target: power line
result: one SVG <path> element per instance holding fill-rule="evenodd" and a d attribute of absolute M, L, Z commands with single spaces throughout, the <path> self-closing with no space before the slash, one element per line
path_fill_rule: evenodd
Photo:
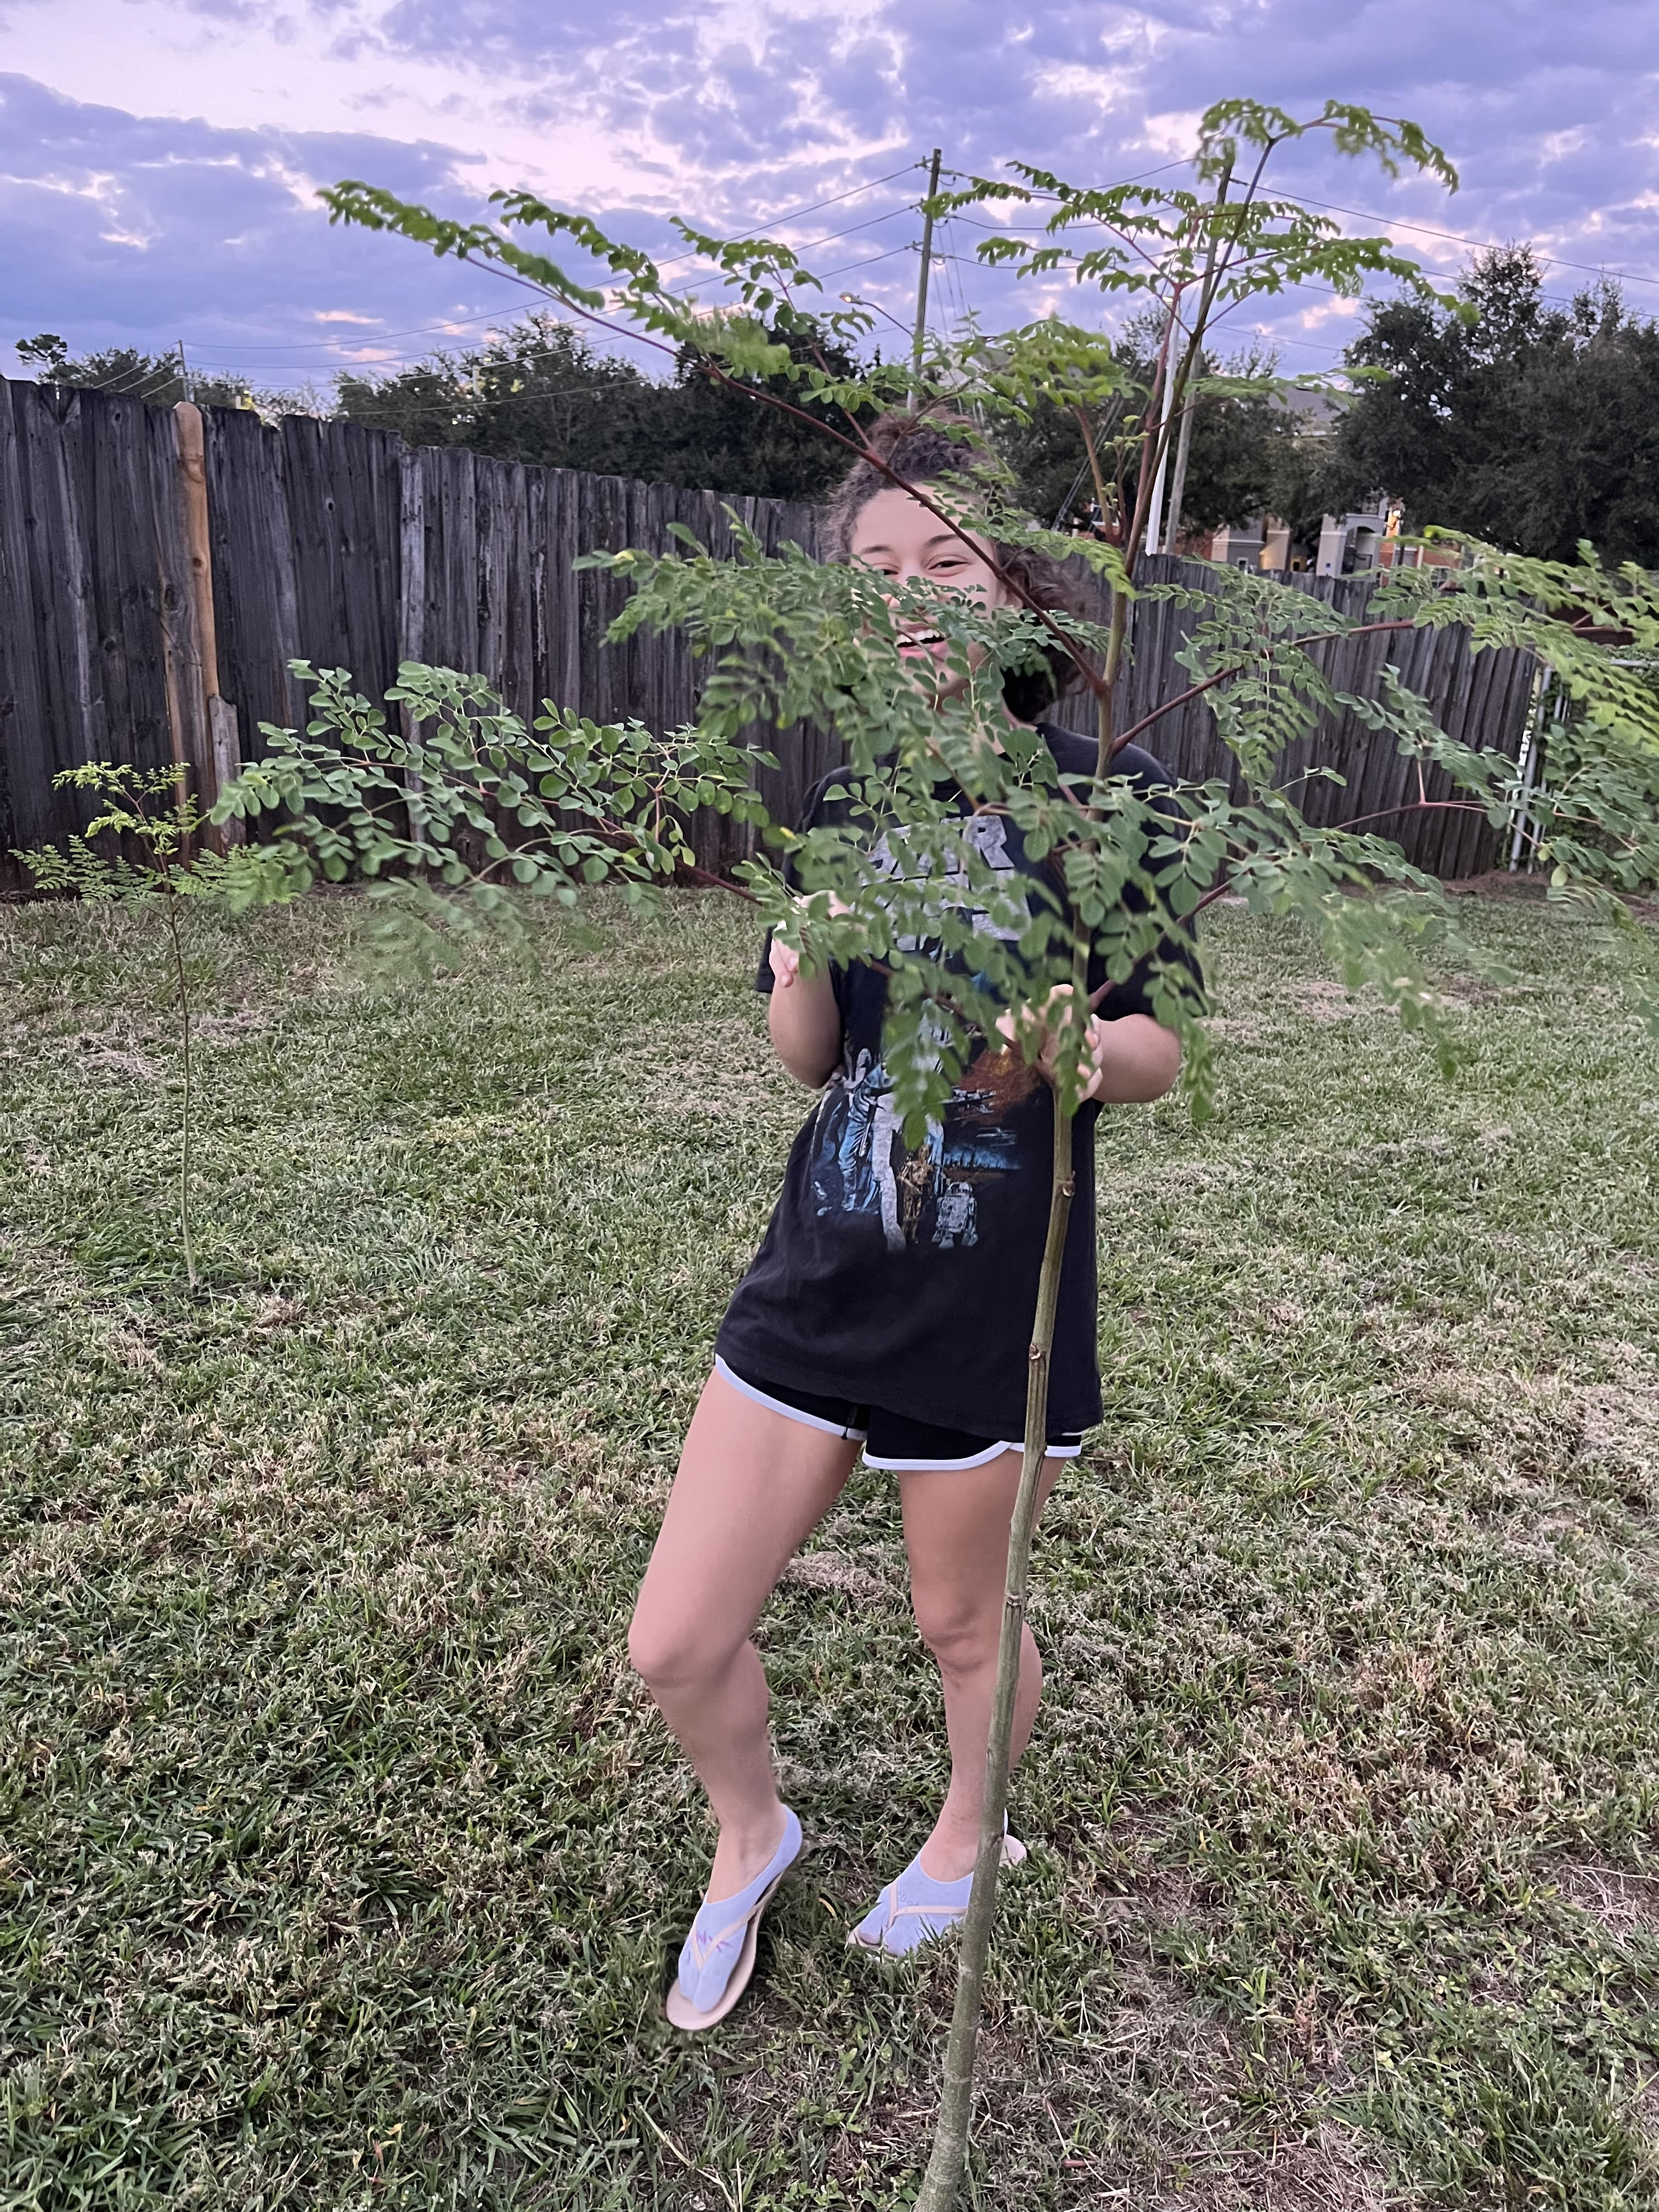
<path fill-rule="evenodd" d="M 916 250 L 915 241 L 909 240 L 886 252 L 851 264 L 844 264 L 839 268 L 821 272 L 823 279 L 825 283 L 840 275 L 852 272 Z"/>
<path fill-rule="evenodd" d="M 139 362 L 106 378 L 90 383 L 77 383 L 76 388 L 105 391 L 117 396 L 141 393 L 145 388 L 179 375 L 175 362 L 170 358 Z M 225 364 L 210 360 L 195 362 L 192 372 L 198 382 L 222 378 L 246 382 L 246 364 Z M 502 368 L 557 357 L 565 349 L 555 345 L 506 351 L 497 357 Z M 394 375 L 430 356 L 412 356 L 401 362 L 338 364 L 342 374 L 356 367 L 372 375 L 375 371 Z M 449 362 L 456 356 L 439 356 L 440 361 Z M 488 353 L 471 358 L 489 360 Z"/>
<path fill-rule="evenodd" d="M 917 203 L 908 203 L 823 237 L 810 241 L 799 250 L 804 252 L 830 243 L 906 213 L 913 211 Z M 365 362 L 359 364 L 337 358 L 324 361 L 319 366 L 339 374 L 349 374 L 355 367 L 359 367 L 367 373 L 406 366 L 425 356 L 408 356 L 397 363 Z M 321 350 L 327 345 L 327 341 L 312 341 L 303 347 L 298 344 L 273 345 L 269 348 L 240 348 L 224 346 L 220 350 L 241 350 L 254 355 L 253 366 L 273 353 L 301 350 Z M 455 334 L 443 326 L 422 326 L 408 331 L 384 333 L 388 339 L 402 336 L 424 335 L 429 328 L 434 335 L 451 335 Z M 498 321 L 499 318 L 492 314 L 464 319 L 473 323 L 488 323 Z M 476 265 L 490 268 L 492 273 L 501 275 L 511 274 L 495 268 L 493 264 L 481 263 Z M 378 342 L 382 334 L 365 332 L 365 338 Z M 876 183 L 890 181 L 891 177 L 872 180 Z M 532 285 L 528 288 L 539 292 L 542 288 Z M 842 199 L 854 196 L 849 193 L 839 196 Z M 683 290 L 673 296 L 683 297 L 685 294 Z M 851 266 L 866 266 L 868 263 L 860 263 Z M 619 331 L 615 335 L 623 336 L 631 334 Z M 905 173 L 901 171 L 890 173 L 894 175 Z M 902 247 L 894 251 L 903 251 L 908 249 Z M 810 209 L 800 212 L 817 211 Z M 871 187 L 856 188 L 861 191 Z M 831 275 L 842 272 L 830 271 Z"/>
<path fill-rule="evenodd" d="M 844 201 L 897 178 L 921 166 L 920 161 L 913 161 L 893 172 L 852 188 L 830 198 L 778 216 L 769 216 L 729 242 L 740 243 L 763 235 L 770 226 L 785 224 Z M 696 256 L 697 249 L 690 249 L 685 252 L 656 263 L 659 270 L 675 265 L 677 262 Z"/>
<path fill-rule="evenodd" d="M 1405 218 L 1322 202 L 1304 194 L 1296 195 L 1300 202 L 1324 211 L 1342 213 L 1363 221 L 1382 222 L 1394 228 L 1410 230 L 1483 251 L 1503 250 L 1495 241 L 1478 240 Z M 1659 276 L 1629 271 L 1608 270 L 1604 264 L 1589 264 L 1534 251 L 1537 259 L 1547 264 L 1577 270 L 1594 275 L 1618 276 L 1621 281 L 1659 284 Z"/>
<path fill-rule="evenodd" d="M 106 392 L 112 396 L 142 398 L 148 388 L 179 377 L 177 362 L 171 357 L 145 358 L 102 380 L 88 384 L 77 382 L 70 388 L 94 390 Z M 44 380 L 50 382 L 58 380 L 48 375 Z"/>
<path fill-rule="evenodd" d="M 475 404 L 489 409 L 511 406 L 537 404 L 547 401 L 614 392 L 617 387 L 614 380 L 549 387 L 495 392 L 460 389 L 456 397 L 471 400 Z M 669 387 L 647 386 L 647 389 L 661 389 Z"/>
<path fill-rule="evenodd" d="M 1328 287 L 1306 280 L 1293 280 L 1285 283 L 1274 294 L 1261 293 L 1247 295 L 1258 301 L 1294 291 L 1308 291 L 1327 298 L 1332 295 Z M 1542 304 L 1560 308 L 1569 308 L 1575 303 L 1569 296 L 1540 290 L 1539 296 Z M 988 265 L 975 255 L 972 258 L 947 253 L 935 257 L 948 261 L 958 261 L 964 266 L 978 270 L 984 270 Z M 1361 333 L 1357 327 L 1352 338 L 1346 343 L 1352 343 Z M 1286 339 L 1285 343 L 1301 343 L 1304 341 Z M 1242 300 L 1234 304 L 1237 307 L 1245 305 L 1245 301 Z M 1442 233 L 1437 234 L 1449 237 L 1453 234 Z M 1580 264 L 1562 264 L 1559 265 L 1572 266 Z M 1465 241 L 1475 245 L 1480 241 Z M 1645 279 L 1638 279 L 1634 281 L 1656 281 Z M 975 226 L 983 228 L 990 226 Z"/>
<path fill-rule="evenodd" d="M 379 331 L 364 329 L 362 335 L 366 342 L 381 343 L 405 337 L 456 335 L 460 328 L 496 319 L 491 312 L 471 316 L 453 318 L 446 325 L 414 327 L 400 331 Z M 251 352 L 261 357 L 279 352 L 322 350 L 338 342 L 320 337 L 301 342 L 271 341 L 268 343 L 252 343 L 220 340 L 213 342 L 219 351 Z"/>
<path fill-rule="evenodd" d="M 965 325 L 970 312 L 960 271 L 962 265 L 974 265 L 964 262 L 964 257 L 946 252 L 939 257 L 942 262 L 944 286 L 948 295 L 953 296 L 957 321 Z M 945 218 L 947 229 L 954 216 Z"/>
<path fill-rule="evenodd" d="M 1500 250 L 1495 241 L 1485 240 L 1377 210 L 1364 210 L 1319 200 L 1304 193 L 1297 192 L 1291 196 L 1301 204 L 1426 235 L 1483 251 Z M 1584 264 L 1563 257 L 1547 254 L 1534 248 L 1535 258 L 1543 264 L 1576 270 L 1594 275 L 1613 276 L 1621 281 L 1659 284 L 1659 276 L 1627 270 L 1608 270 L 1606 265 Z M 1016 231 L 972 217 L 958 210 L 953 217 L 992 234 L 1015 239 L 1022 243 L 1038 244 L 1056 235 L 1046 231 L 1036 234 Z"/>
<path fill-rule="evenodd" d="M 787 223 L 845 201 L 908 173 L 918 165 L 913 162 L 829 198 L 766 218 L 764 222 L 739 234 L 736 242 L 761 235 L 767 225 Z M 363 332 L 366 338 L 379 342 L 414 336 L 456 336 L 457 327 L 490 322 L 495 319 L 491 312 L 476 315 L 455 318 L 444 325 L 416 326 L 398 331 Z M 272 342 L 267 344 L 245 344 L 219 340 L 218 351 L 250 352 L 261 356 L 278 352 L 325 350 L 331 342 L 321 338 L 299 342 Z M 695 248 L 655 263 L 659 270 L 695 256 Z"/>
<path fill-rule="evenodd" d="M 837 232 L 805 243 L 801 247 L 790 249 L 799 254 L 830 243 L 915 210 L 918 203 L 908 203 Z M 690 287 L 684 286 L 672 295 L 677 298 L 684 298 Z M 701 276 L 691 279 L 693 284 L 704 281 Z M 711 267 L 710 274 L 716 273 Z"/>
<path fill-rule="evenodd" d="M 1190 167 L 1193 157 L 1188 156 L 1176 159 L 1119 180 L 1121 185 L 1146 180 L 1172 169 Z M 974 181 L 972 173 L 950 169 L 943 173 L 952 179 Z M 1034 199 L 1056 200 L 1058 196 L 1033 190 L 1030 194 Z"/>

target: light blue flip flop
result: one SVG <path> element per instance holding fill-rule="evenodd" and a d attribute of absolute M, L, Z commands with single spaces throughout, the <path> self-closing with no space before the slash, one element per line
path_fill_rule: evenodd
<path fill-rule="evenodd" d="M 665 2012 L 672 2024 L 687 2033 L 696 2033 L 715 2025 L 732 2009 L 748 1984 L 755 1965 L 759 1917 L 802 1849 L 802 1833 L 797 1815 L 787 1807 L 784 1835 L 770 1862 L 746 1887 L 732 1897 L 703 1903 L 681 1950 L 676 1979 L 665 1999 Z"/>
<path fill-rule="evenodd" d="M 972 1887 L 972 1874 L 950 1883 L 937 1881 L 922 1870 L 920 1855 L 883 1891 L 867 1915 L 848 1933 L 847 1944 L 890 1959 L 904 1959 L 954 1931 L 966 1917 Z M 1004 1866 L 1018 1864 L 1027 1857 L 1026 1844 L 1005 1832 L 1002 1848 Z"/>

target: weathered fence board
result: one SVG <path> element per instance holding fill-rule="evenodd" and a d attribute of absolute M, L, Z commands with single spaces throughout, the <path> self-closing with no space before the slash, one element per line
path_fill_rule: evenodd
<path fill-rule="evenodd" d="M 632 717 L 665 732 L 692 716 L 706 672 L 679 635 L 604 642 L 629 590 L 625 580 L 574 565 L 588 550 L 667 550 L 679 522 L 720 558 L 735 551 L 725 501 L 714 495 L 500 462 L 454 448 L 408 449 L 392 436 L 342 422 L 292 416 L 271 429 L 249 412 L 206 410 L 204 439 L 219 690 L 236 710 L 243 756 L 262 751 L 261 722 L 293 726 L 306 709 L 288 661 L 347 667 L 370 697 L 380 697 L 404 658 L 479 671 L 527 719 L 549 698 L 601 720 Z M 85 759 L 204 763 L 211 743 L 173 413 L 96 392 L 0 383 L 0 890 L 24 885 L 9 848 L 65 835 L 88 818 L 76 796 L 51 790 L 53 772 Z M 1516 752 L 1529 692 L 1530 666 L 1515 653 L 1471 655 L 1461 632 L 1361 637 L 1328 648 L 1336 688 L 1363 694 L 1391 659 L 1455 736 Z M 1374 813 L 1420 866 L 1451 876 L 1492 864 L 1493 836 L 1478 813 L 1389 814 L 1417 798 L 1416 772 L 1344 712 L 1317 738 L 1348 780 L 1305 787 L 1306 811 L 1318 823 Z M 1190 684 L 1176 659 L 1195 617 L 1171 601 L 1138 601 L 1119 726 L 1136 721 Z M 836 755 L 825 733 L 751 733 L 781 763 L 756 774 L 770 812 L 791 821 Z M 1201 699 L 1159 718 L 1145 741 L 1182 777 L 1239 779 Z M 812 554 L 819 544 L 820 510 L 798 503 L 743 497 L 728 504 L 769 554 L 790 540 Z M 699 864 L 725 869 L 752 848 L 752 831 L 702 815 L 692 828 Z M 1364 580 L 1305 578 L 1297 582 L 1352 617 L 1367 604 Z M 1147 580 L 1204 584 L 1211 572 L 1163 556 L 1147 563 Z M 1093 710 L 1086 694 L 1066 702 L 1060 717 L 1088 730 Z M 1446 797 L 1445 779 L 1429 771 L 1428 796 Z"/>
<path fill-rule="evenodd" d="M 159 623 L 168 750 L 175 765 L 191 764 L 201 779 L 200 788 L 211 797 L 212 733 L 186 515 L 185 489 L 173 422 L 163 410 L 143 409 L 137 428 L 143 441 L 147 480 L 132 485 L 135 529 L 142 529 L 146 510 L 153 535 L 153 572 L 147 577 L 138 560 L 122 606 L 127 618 L 114 656 L 131 670 Z"/>
<path fill-rule="evenodd" d="M 46 835 L 52 818 L 48 721 L 41 659 L 43 610 L 37 606 L 33 569 L 34 533 L 30 519 L 21 414 L 9 403 L 0 406 L 0 847 Z"/>
<path fill-rule="evenodd" d="M 295 539 L 289 517 L 284 443 L 279 431 L 264 427 L 252 412 L 213 410 L 204 428 L 221 687 L 238 709 L 244 753 L 258 755 L 261 722 L 293 726 L 303 712 L 303 692 L 287 670 L 289 659 L 301 651 L 301 623 Z"/>
<path fill-rule="evenodd" d="M 0 884 L 17 884 L 19 874 L 9 848 L 64 835 L 86 823 L 87 805 L 52 788 L 55 774 L 90 759 L 117 757 L 149 769 L 208 760 L 210 744 L 181 484 L 170 414 L 128 400 L 15 382 L 0 385 Z"/>

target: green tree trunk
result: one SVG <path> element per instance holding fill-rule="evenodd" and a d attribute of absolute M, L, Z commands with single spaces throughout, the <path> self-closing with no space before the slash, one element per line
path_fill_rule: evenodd
<path fill-rule="evenodd" d="M 941 2102 L 932 2152 L 917 2202 L 917 2212 L 951 2212 L 965 2169 L 975 2057 L 1002 1847 L 1012 1734 L 1019 1675 L 1030 1560 L 1046 1444 L 1050 1358 L 1067 1223 L 1075 1186 L 1073 1156 L 1073 1114 L 1054 1092 L 1051 1200 L 1030 1347 L 1022 1473 L 1011 1522 L 994 1710 L 987 1750 L 987 1778 L 978 1855 L 961 1943 L 957 1996 L 945 2055 Z"/>

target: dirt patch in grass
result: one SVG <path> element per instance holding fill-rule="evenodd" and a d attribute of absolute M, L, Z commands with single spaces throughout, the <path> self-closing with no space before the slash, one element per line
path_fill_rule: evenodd
<path fill-rule="evenodd" d="M 1632 1871 L 1601 1861 L 1558 1861 L 1551 1871 L 1562 1899 L 1588 1914 L 1609 1934 L 1616 1937 L 1633 1934 L 1659 1937 L 1659 1875 Z"/>
<path fill-rule="evenodd" d="M 1649 1484 L 1659 1478 L 1659 1384 L 1643 1382 L 1599 1384 L 1583 1392 L 1581 1455 L 1591 1462 L 1638 1476 Z"/>
<path fill-rule="evenodd" d="M 129 1077 L 143 1080 L 155 1080 L 164 1073 L 161 1067 L 151 1055 L 134 1046 L 120 1028 L 104 1032 L 83 1032 L 71 1040 L 79 1069 Z"/>
<path fill-rule="evenodd" d="M 836 1592 L 860 1603 L 887 1604 L 902 1601 L 903 1594 L 879 1567 L 857 1557 L 830 1550 L 810 1550 L 792 1559 L 782 1577 L 785 1584 L 812 1589 Z"/>
<path fill-rule="evenodd" d="M 1284 994 L 1285 1000 L 1308 1020 L 1321 1023 L 1344 1021 L 1364 1010 L 1362 996 L 1350 991 L 1334 979 L 1315 975 L 1293 981 Z"/>
<path fill-rule="evenodd" d="M 1550 885 L 1547 874 L 1495 868 L 1473 877 L 1447 882 L 1443 888 L 1451 896 L 1533 906 L 1547 905 Z M 1659 900 L 1636 895 L 1625 895 L 1625 904 L 1634 919 L 1650 926 L 1659 922 Z"/>
<path fill-rule="evenodd" d="M 1443 888 L 1452 896 L 1489 899 L 1534 905 L 1547 902 L 1548 883 L 1547 876 L 1494 868 L 1468 878 L 1447 882 Z"/>
<path fill-rule="evenodd" d="M 1280 2142 L 1271 2152 L 1237 2155 L 1220 2165 L 1213 2176 L 1183 2187 L 1177 2195 L 1160 2194 L 1149 2205 L 1146 2212 L 1399 2212 L 1406 2200 L 1386 2187 L 1378 2172 L 1364 2160 L 1352 2139 L 1331 2124 L 1324 2124 L 1307 2141 Z M 1100 2202 L 1133 2202 L 1127 2197 Z"/>

